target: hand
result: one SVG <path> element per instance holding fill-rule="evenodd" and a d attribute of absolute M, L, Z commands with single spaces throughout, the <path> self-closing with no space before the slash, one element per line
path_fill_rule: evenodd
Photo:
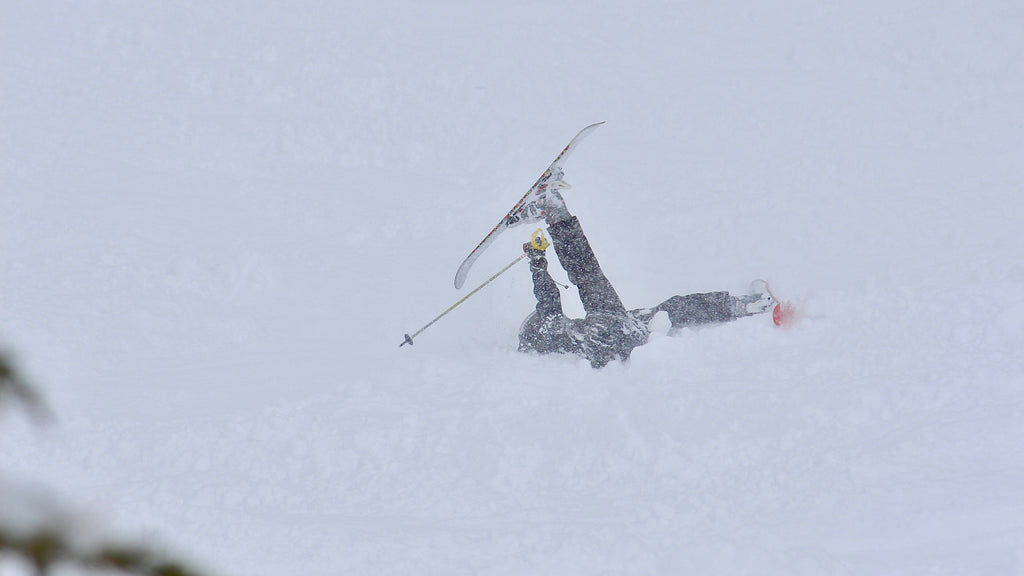
<path fill-rule="evenodd" d="M 535 261 L 545 257 L 546 248 L 550 246 L 550 242 L 546 238 L 543 233 L 543 229 L 539 228 L 533 233 L 530 241 L 523 244 L 524 253 L 529 257 L 531 261 Z"/>

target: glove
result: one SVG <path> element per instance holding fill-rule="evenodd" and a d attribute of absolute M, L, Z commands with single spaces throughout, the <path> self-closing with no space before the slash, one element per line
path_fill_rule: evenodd
<path fill-rule="evenodd" d="M 523 244 L 523 248 L 524 252 L 532 262 L 545 258 L 545 254 L 546 248 L 550 246 L 550 243 L 543 234 L 543 229 L 539 228 L 533 234 L 530 241 Z"/>

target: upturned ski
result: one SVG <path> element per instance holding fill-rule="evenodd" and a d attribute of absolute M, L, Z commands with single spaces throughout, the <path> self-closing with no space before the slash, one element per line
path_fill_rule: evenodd
<path fill-rule="evenodd" d="M 473 264 L 487 247 L 494 242 L 498 235 L 506 229 L 518 225 L 520 221 L 519 212 L 532 196 L 550 188 L 566 188 L 570 187 L 563 179 L 563 166 L 569 155 L 578 143 L 591 132 L 605 122 L 600 122 L 590 125 L 581 130 L 567 145 L 528 191 L 471 252 L 461 264 L 455 276 L 454 284 L 457 289 L 462 287 Z"/>

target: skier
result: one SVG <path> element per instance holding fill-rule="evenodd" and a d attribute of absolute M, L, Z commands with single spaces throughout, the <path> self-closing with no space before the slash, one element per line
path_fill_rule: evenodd
<path fill-rule="evenodd" d="M 724 322 L 774 309 L 776 303 L 763 281 L 754 281 L 751 294 L 740 297 L 721 292 L 675 296 L 653 308 L 626 310 L 612 285 L 603 273 L 577 218 L 570 214 L 555 185 L 536 192 L 514 216 L 519 217 L 515 225 L 545 220 L 556 254 L 571 283 L 576 286 L 587 315 L 582 319 L 569 319 L 563 312 L 558 287 L 548 272 L 545 251 L 548 245 L 540 235 L 522 246 L 529 259 L 537 305 L 535 310 L 523 323 L 519 332 L 519 350 L 525 352 L 574 354 L 587 359 L 594 368 L 601 368 L 613 360 L 626 361 L 633 349 L 646 343 L 650 333 L 648 322 L 660 310 L 668 313 L 673 331 L 690 326 Z"/>

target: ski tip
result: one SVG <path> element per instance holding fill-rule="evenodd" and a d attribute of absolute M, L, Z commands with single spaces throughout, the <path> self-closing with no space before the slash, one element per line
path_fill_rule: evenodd
<path fill-rule="evenodd" d="M 799 311 L 793 303 L 787 301 L 778 303 L 772 313 L 772 318 L 775 325 L 781 327 L 789 327 L 795 324 L 799 318 Z"/>

